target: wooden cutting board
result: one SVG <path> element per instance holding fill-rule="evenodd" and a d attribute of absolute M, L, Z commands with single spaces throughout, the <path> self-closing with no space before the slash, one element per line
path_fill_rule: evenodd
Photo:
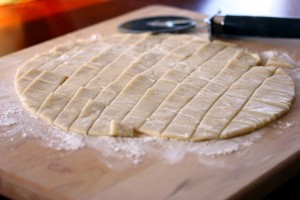
<path fill-rule="evenodd" d="M 16 199 L 135 199 L 219 199 L 238 198 L 249 199 L 260 197 L 271 191 L 275 187 L 300 170 L 300 136 L 299 132 L 300 104 L 299 94 L 300 78 L 300 70 L 294 70 L 293 77 L 296 84 L 296 99 L 290 112 L 279 120 L 283 123 L 292 123 L 292 126 L 285 127 L 270 125 L 265 129 L 265 134 L 244 151 L 239 151 L 225 155 L 211 157 L 207 155 L 208 162 L 199 162 L 199 158 L 188 154 L 178 162 L 172 164 L 156 157 L 146 157 L 141 163 L 124 165 L 131 158 L 124 157 L 111 162 L 113 166 L 108 167 L 101 158 L 106 157 L 98 150 L 87 147 L 72 151 L 61 151 L 48 147 L 42 139 L 23 138 L 18 133 L 10 136 L 1 136 L 10 126 L 0 127 L 0 194 Z M 35 54 L 46 50 L 55 45 L 74 38 L 87 36 L 98 32 L 104 35 L 118 32 L 117 25 L 126 20 L 144 16 L 173 14 L 190 16 L 200 21 L 205 16 L 188 11 L 164 6 L 157 5 L 144 8 L 136 11 L 64 36 L 15 53 L 4 57 L 0 58 L 0 79 L 12 77 L 19 65 Z M 296 59 L 300 59 L 300 40 L 246 39 L 232 39 L 227 40 L 244 46 L 254 51 L 265 51 L 274 50 L 287 52 Z M 4 94 L 0 94 L 0 99 L 9 98 Z M 122 154 L 122 151 L 116 151 L 115 154 Z M 155 154 L 159 154 L 159 147 Z M 48 127 L 47 123 L 42 125 Z"/>

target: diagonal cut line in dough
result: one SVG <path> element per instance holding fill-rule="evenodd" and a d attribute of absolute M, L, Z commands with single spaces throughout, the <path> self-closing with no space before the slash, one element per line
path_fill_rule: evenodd
<path fill-rule="evenodd" d="M 227 52 L 227 50 L 231 51 L 231 49 L 222 49 L 226 47 L 223 45 L 217 46 L 209 44 L 205 44 L 202 48 L 198 49 L 198 50 L 194 55 L 190 57 L 191 63 L 188 64 L 189 67 L 185 66 L 187 61 L 185 61 L 182 65 L 178 65 L 174 68 L 165 72 L 161 79 L 158 81 L 150 88 L 147 91 L 139 101 L 127 115 L 123 117 L 122 123 L 127 124 L 134 127 L 140 127 L 141 125 L 149 115 L 153 113 L 156 108 L 163 102 L 167 95 L 171 92 L 182 83 L 182 81 L 186 80 L 186 77 L 198 68 L 199 69 L 207 64 L 207 60 L 214 56 L 222 55 L 223 52 Z M 181 73 L 179 77 L 180 70 L 178 70 L 181 68 L 185 68 L 186 73 Z M 178 78 L 174 80 L 174 75 L 176 71 L 178 72 Z M 209 54 L 200 58 L 200 55 L 203 54 L 203 51 Z M 142 113 L 138 111 L 144 107 L 147 107 L 147 110 L 144 109 Z M 186 84 L 187 87 L 193 88 L 194 86 Z M 148 110 L 150 107 L 153 110 Z M 192 59 L 194 58 L 199 60 Z M 167 87 L 163 86 L 167 85 Z M 147 113 L 147 115 L 144 114 Z"/>
<path fill-rule="evenodd" d="M 83 86 L 89 82 L 91 80 L 88 78 L 93 78 L 94 75 L 99 73 L 106 68 L 107 68 L 113 63 L 120 58 L 129 47 L 127 42 L 134 42 L 134 44 L 136 44 L 145 39 L 148 35 L 141 35 L 137 36 L 133 36 L 127 37 L 122 41 L 118 44 L 114 45 L 93 57 L 87 62 L 81 65 L 76 66 L 76 64 L 73 68 L 75 69 L 70 68 L 71 72 L 70 78 L 67 80 L 66 84 L 70 84 L 74 85 Z M 89 77 L 85 77 L 86 72 L 93 76 Z M 68 67 L 70 67 L 69 64 Z"/>
<path fill-rule="evenodd" d="M 107 92 L 112 91 L 117 95 L 135 75 L 140 72 L 136 72 L 133 74 L 135 68 L 143 65 L 144 71 L 149 67 L 149 62 L 146 58 L 150 55 L 154 55 L 150 52 L 153 50 L 157 51 L 156 44 L 153 48 L 146 52 L 136 61 L 125 69 L 125 73 L 121 73 L 112 83 L 107 85 L 99 94 L 97 98 L 101 97 L 101 101 L 110 101 L 104 97 L 106 91 Z M 93 116 L 88 118 L 85 114 L 79 116 L 71 125 L 70 130 L 75 132 L 79 132 L 83 134 L 87 134 L 88 129 L 92 126 L 92 124 L 98 117 L 101 113 L 104 107 L 100 106 L 101 110 L 98 109 Z M 159 47 L 161 50 L 162 48 L 164 53 L 157 60 L 153 59 L 151 64 L 154 65 L 160 61 L 166 55 L 175 48 L 183 43 L 176 37 L 169 37 L 168 39 L 163 41 Z M 105 105 L 97 100 L 93 102 L 100 105 Z M 124 74 L 130 70 L 132 72 L 129 74 Z M 85 108 L 82 111 L 82 113 L 86 113 Z M 88 106 L 86 109 L 91 110 Z M 112 95 L 110 98 L 114 98 Z"/>
<path fill-rule="evenodd" d="M 150 35 L 147 35 L 145 39 L 130 48 L 129 49 L 130 54 L 125 51 L 116 59 L 111 63 L 103 68 L 96 76 L 102 77 L 98 83 L 98 85 L 104 87 L 110 83 L 115 80 L 118 75 L 119 74 L 134 62 L 140 58 L 145 51 L 147 51 L 157 44 L 159 44 L 164 40 L 164 36 L 154 37 Z"/>
<path fill-rule="evenodd" d="M 260 59 L 256 58 L 257 60 L 255 61 L 255 56 L 256 55 L 252 54 L 254 60 L 251 64 L 251 62 L 246 65 L 246 69 L 239 74 L 238 75 L 235 80 L 230 80 L 228 83 L 228 88 L 223 91 L 220 94 L 215 100 L 213 103 L 208 106 L 207 110 L 201 118 L 193 133 L 191 137 L 191 140 L 196 140 L 194 141 L 200 140 L 217 139 L 218 137 L 218 133 L 216 133 L 215 129 L 217 129 L 221 127 L 226 120 L 225 121 L 222 117 L 219 121 L 213 118 L 209 118 L 209 114 L 214 105 L 220 102 L 220 99 L 229 91 L 231 87 L 241 79 L 242 79 L 245 74 L 249 73 L 249 71 L 253 70 L 250 67 L 258 63 Z M 234 102 L 239 104 L 239 102 L 235 100 L 238 98 L 233 98 L 228 102 L 224 102 L 227 104 L 234 105 Z M 224 75 L 220 74 L 219 75 L 220 77 L 224 77 Z M 204 124 L 205 128 L 202 128 L 202 124 Z M 230 108 L 230 112 L 231 111 L 235 109 Z M 221 104 L 218 108 L 222 107 L 222 105 Z M 212 127 L 207 124 L 212 124 Z M 247 55 L 251 56 L 251 53 Z M 223 70 L 224 74 L 227 74 L 224 72 Z M 243 64 L 243 62 L 240 63 Z"/>
<path fill-rule="evenodd" d="M 158 63 L 168 54 L 172 52 L 172 50 L 181 45 L 184 43 L 182 40 L 178 40 L 178 37 L 172 37 L 172 36 L 158 44 L 157 44 L 152 48 L 147 51 L 140 56 L 139 59 L 134 62 L 125 69 L 116 77 L 114 81 L 110 82 L 109 84 L 105 86 L 104 91 L 107 90 L 111 90 L 117 93 L 121 92 L 121 91 L 132 78 L 136 75 L 152 68 Z M 101 98 L 102 94 L 100 90 L 99 97 Z M 190 39 L 188 38 L 184 37 L 181 39 Z"/>
<path fill-rule="evenodd" d="M 127 47 L 128 47 L 128 42 L 129 40 L 129 43 L 133 41 L 137 42 L 136 41 L 136 39 L 139 39 L 137 38 L 144 39 L 142 38 L 146 37 L 146 35 L 142 35 L 137 37 L 137 36 L 130 36 L 129 34 L 129 37 L 125 37 L 125 39 L 120 42 L 123 43 L 127 44 L 127 45 L 124 46 Z M 84 65 L 79 67 L 78 70 L 77 70 L 73 73 L 76 73 L 76 71 L 80 71 L 80 69 L 82 69 L 85 65 L 84 63 Z M 106 52 L 101 52 L 95 57 L 102 55 L 102 54 Z M 64 83 L 64 84 L 68 84 L 69 81 L 70 83 L 70 79 L 69 79 L 65 82 Z M 52 89 L 55 91 L 50 91 L 53 92 L 55 93 L 56 92 L 55 89 L 58 87 Z M 90 68 L 90 69 L 95 71 L 97 69 Z M 114 59 L 113 57 L 111 61 L 115 60 Z M 93 61 L 90 61 L 86 63 L 92 62 Z M 30 87 L 30 86 L 31 85 L 27 86 Z M 84 79 L 83 81 L 85 81 Z M 138 41 L 139 43 L 139 40 Z M 71 84 L 72 86 L 72 83 Z"/>
<path fill-rule="evenodd" d="M 196 89 L 196 91 L 202 89 L 211 80 L 210 76 L 205 76 L 201 77 L 201 75 L 197 72 L 199 71 L 203 72 L 203 69 L 211 69 L 212 65 L 214 65 L 214 71 L 215 75 L 212 76 L 214 76 L 220 72 L 232 59 L 232 53 L 239 53 L 240 49 L 236 48 L 228 47 L 221 51 L 213 57 L 213 60 L 218 60 L 219 62 L 212 61 L 212 59 L 207 61 L 201 65 L 196 69 L 193 71 L 189 70 L 190 74 L 187 76 L 181 81 L 179 83 L 177 86 L 178 87 L 186 85 L 194 89 L 189 92 L 191 92 Z M 139 115 L 138 114 L 134 115 L 132 115 L 132 119 Z M 141 127 L 143 125 L 141 124 L 137 124 L 137 127 Z M 130 119 L 130 118 L 125 122 L 129 123 Z M 148 117 L 142 120 L 145 121 L 145 119 L 149 119 Z M 170 91 L 174 93 L 174 89 Z M 230 55 L 228 58 L 228 54 Z M 192 77 L 194 76 L 195 78 Z M 200 85 L 198 84 L 201 83 Z"/>
<path fill-rule="evenodd" d="M 220 134 L 220 138 L 226 138 L 238 135 L 241 135 L 254 130 L 263 126 L 267 123 L 279 117 L 284 114 L 288 111 L 287 106 L 293 102 L 295 93 L 295 88 L 292 79 L 280 68 L 275 71 L 273 75 L 266 79 L 256 90 L 253 94 L 248 100 L 241 110 L 225 128 Z M 264 89 L 269 84 L 273 82 L 280 82 L 280 75 L 285 78 L 281 81 L 283 85 L 277 85 L 271 89 L 275 90 L 279 88 L 280 91 L 283 86 L 288 86 L 285 88 L 291 88 L 291 90 L 281 91 L 281 95 L 287 95 L 290 97 L 287 104 L 283 103 L 279 103 L 274 100 L 271 102 L 262 101 L 258 98 L 255 98 L 255 94 L 260 90 Z M 258 102 L 258 106 L 248 106 L 251 104 L 256 103 L 254 102 Z M 279 95 L 275 97 L 280 97 Z M 291 87 L 287 87 L 290 85 Z"/>
<path fill-rule="evenodd" d="M 18 71 L 16 78 L 16 82 L 26 82 L 26 79 L 30 78 L 28 79 L 32 80 L 35 79 L 39 74 L 43 72 L 40 68 L 45 64 L 47 64 L 47 62 L 42 62 L 44 63 L 39 63 L 39 65 L 32 65 L 36 67 L 35 68 L 31 67 L 25 74 L 19 76 L 17 75 L 21 72 Z M 77 60 L 72 57 L 68 59 L 70 60 L 65 60 L 61 65 L 55 66 L 58 67 L 63 67 L 63 70 L 62 70 L 58 72 L 59 74 L 63 73 L 64 75 L 65 68 L 69 67 L 67 66 L 71 64 L 72 64 L 72 59 L 75 60 Z M 58 49 L 58 52 L 62 54 L 58 54 L 60 55 L 64 55 L 63 53 L 69 51 L 71 47 L 77 46 L 75 44 L 73 45 L 66 44 L 68 45 L 63 45 L 58 47 L 59 51 Z M 20 94 L 24 91 L 29 84 L 25 84 L 23 88 L 17 89 L 17 92 Z M 26 67 L 28 66 L 26 65 L 31 66 L 30 60 L 23 65 L 24 68 L 28 68 Z M 57 52 L 57 50 L 57 48 L 55 48 L 50 51 L 51 52 Z M 128 36 L 122 36 L 125 40 Z M 57 68 L 54 68 L 53 70 L 55 74 L 55 72 Z M 101 54 L 103 52 L 97 52 L 97 54 Z M 68 61 L 68 65 L 67 65 L 63 65 L 67 63 L 65 62 Z M 89 43 L 88 42 L 84 42 L 88 45 Z M 68 47 L 64 48 L 62 48 L 66 46 Z M 121 36 L 118 36 L 119 39 Z M 108 42 L 110 38 L 108 38 Z M 19 68 L 19 69 L 23 69 L 23 68 Z M 99 41 L 102 42 L 102 41 L 103 40 Z M 89 58 L 86 56 L 85 56 L 85 57 Z M 77 67 L 79 66 L 74 66 Z M 30 75 L 32 76 L 27 76 Z"/>
<path fill-rule="evenodd" d="M 47 92 L 55 92 L 56 88 L 58 88 L 58 85 L 54 83 L 48 83 L 44 81 L 40 81 L 39 78 L 40 78 L 40 74 L 44 74 L 42 73 L 44 72 L 37 69 L 36 70 L 36 71 L 40 71 L 40 73 L 36 73 L 36 72 L 34 73 L 39 75 L 37 76 L 32 80 L 31 84 L 28 84 L 26 88 L 24 90 L 34 91 L 35 90 L 31 88 L 33 84 L 37 81 L 42 82 L 45 86 L 44 90 L 45 89 L 51 90 Z M 30 110 L 34 113 L 38 110 L 43 103 L 45 99 L 46 99 L 44 95 L 41 95 L 39 101 L 40 102 L 34 101 L 36 102 L 35 104 L 30 106 L 29 109 Z M 24 92 L 19 90 L 19 89 L 16 90 L 20 93 Z M 22 80 L 22 76 L 17 80 L 18 82 L 21 78 Z M 57 74 L 55 74 L 59 76 L 61 75 Z M 26 75 L 25 73 L 23 76 Z M 27 64 L 26 62 L 25 66 Z M 38 100 L 37 97 L 36 100 Z M 58 83 L 59 84 L 62 82 Z M 68 49 L 67 47 L 66 49 Z"/>
<path fill-rule="evenodd" d="M 263 81 L 274 73 L 275 69 L 274 67 L 268 67 L 262 68 L 260 72 L 266 71 L 262 80 L 257 81 L 255 86 L 247 90 L 249 96 L 245 96 L 240 98 L 236 96 L 238 95 L 232 96 L 228 95 L 232 91 L 235 86 L 241 86 L 240 91 L 245 91 L 244 87 L 248 87 L 244 84 L 251 82 L 251 78 L 247 80 L 247 75 L 258 68 L 254 67 L 251 68 L 245 73 L 225 91 L 213 105 L 209 109 L 204 116 L 197 127 L 196 130 L 191 138 L 193 140 L 200 140 L 215 139 L 219 137 L 219 133 L 224 129 L 231 120 L 243 106 L 253 94 L 256 90 L 262 83 Z M 238 85 L 242 83 L 243 85 Z M 226 112 L 223 109 L 225 108 Z M 247 81 L 246 83 L 245 78 Z"/>
<path fill-rule="evenodd" d="M 73 42 L 66 44 L 61 45 L 57 47 L 55 47 L 48 52 L 36 55 L 23 64 L 22 67 L 18 68 L 18 70 L 15 79 L 17 79 L 27 72 L 28 69 L 31 68 L 37 69 L 41 66 L 50 61 L 60 56 L 64 53 L 76 46 L 78 42 L 76 41 L 77 42 Z"/>
<path fill-rule="evenodd" d="M 37 68 L 40 70 L 46 70 L 50 71 L 55 70 L 58 66 L 62 65 L 67 62 L 71 60 L 75 57 L 76 58 L 80 52 L 88 50 L 93 44 L 90 45 L 89 43 L 78 43 L 78 45 L 77 45 L 73 48 L 63 54 L 59 56 L 54 59 L 53 59 L 48 62 L 47 62 L 39 67 Z"/>
<path fill-rule="evenodd" d="M 174 102 L 175 99 L 180 97 L 174 93 L 173 97 L 171 92 L 169 96 L 170 100 L 170 103 L 167 101 L 163 104 L 159 106 L 157 110 L 152 115 L 141 127 L 141 132 L 145 132 L 148 128 L 147 127 L 151 126 L 156 125 L 155 129 L 151 127 L 158 134 L 164 131 L 168 125 L 180 111 L 182 109 L 194 101 L 200 96 L 202 100 L 206 99 L 206 104 L 199 105 L 202 107 L 207 106 L 205 111 L 207 111 L 214 102 L 226 91 L 228 86 L 225 84 L 221 85 L 214 82 L 218 77 L 222 77 L 222 73 L 228 69 L 235 68 L 235 64 L 245 64 L 240 61 L 236 62 L 237 57 L 242 60 L 241 58 L 247 56 L 244 51 L 240 51 L 234 56 L 224 68 L 197 93 L 193 95 L 189 98 L 181 99 L 186 102 L 178 107 L 171 104 L 177 103 L 175 104 L 182 103 L 179 101 Z M 239 67 L 240 72 L 237 76 L 236 79 L 241 76 L 243 72 L 251 67 L 251 64 L 254 64 L 258 62 L 258 60 L 255 60 L 247 65 L 239 66 L 246 68 L 242 71 Z M 157 116 L 163 114 L 168 116 L 162 119 L 166 121 L 160 121 L 155 123 L 151 122 L 151 119 L 157 119 Z M 200 115 L 200 120 L 198 123 L 201 121 L 202 117 Z M 205 96 L 208 95 L 209 99 Z M 162 137 L 165 137 L 163 133 Z M 196 105 L 198 104 L 200 103 L 196 103 Z"/>
<path fill-rule="evenodd" d="M 115 112 L 119 111 L 118 115 L 125 115 L 128 111 L 128 107 L 126 111 L 124 106 L 121 111 L 117 106 L 113 105 L 120 100 L 119 98 L 123 99 L 122 95 L 128 96 L 134 92 L 135 98 L 136 103 L 146 91 L 148 87 L 151 87 L 155 82 L 158 79 L 163 75 L 164 71 L 175 66 L 179 63 L 185 60 L 190 57 L 193 53 L 203 42 L 202 40 L 198 41 L 199 40 L 193 40 L 187 42 L 175 49 L 172 53 L 167 55 L 161 62 L 156 64 L 156 68 L 151 68 L 145 71 L 139 75 L 135 76 L 125 87 L 113 100 L 109 102 L 109 106 L 106 107 L 100 115 L 98 119 L 94 122 L 92 126 L 88 132 L 88 134 L 101 134 L 101 132 L 109 132 L 109 124 L 112 119 L 108 114 L 115 111 L 114 118 L 120 118 L 115 116 L 118 114 Z M 128 104 L 127 102 L 126 106 L 132 105 L 130 106 L 133 107 L 133 104 Z M 143 87 L 143 84 L 148 85 L 147 87 Z M 178 57 L 174 58 L 174 53 Z"/>
<path fill-rule="evenodd" d="M 57 126 L 67 131 L 72 124 L 77 118 L 79 115 L 81 110 L 82 110 L 89 99 L 84 100 L 86 101 L 79 100 L 75 100 L 76 96 L 75 94 L 74 96 L 66 106 L 67 107 L 75 107 L 72 111 L 71 110 L 72 114 L 71 116 L 67 116 L 66 112 L 71 112 L 69 111 L 65 111 L 65 109 L 63 109 L 61 113 L 56 118 L 53 123 Z M 145 36 L 142 36 L 141 40 L 135 41 L 137 46 L 141 46 L 145 48 L 146 49 L 150 48 L 157 43 L 160 43 L 164 38 L 164 36 L 163 36 L 159 38 L 154 38 L 153 36 L 147 35 L 143 35 Z M 113 66 L 111 65 L 118 61 L 119 60 L 124 60 L 124 58 L 122 58 L 122 55 L 127 55 L 123 53 L 117 57 L 109 64 L 103 67 L 97 74 L 97 75 L 105 69 L 107 69 L 111 70 Z M 87 78 L 87 74 L 88 73 L 82 73 L 86 78 L 85 80 L 89 80 L 91 78 Z M 115 67 L 113 68 L 120 68 L 120 65 L 114 65 Z M 93 89 L 95 88 L 91 89 L 89 90 L 91 91 L 97 91 Z M 85 84 L 80 84 L 77 86 L 83 85 L 87 85 Z M 137 56 L 136 59 L 139 59 L 139 56 Z M 121 64 L 125 67 L 127 65 Z M 99 88 L 102 85 L 98 85 Z M 63 123 L 59 122 L 63 120 Z M 96 98 L 94 96 L 92 99 Z M 77 102 L 78 103 L 73 103 L 73 102 Z M 155 39 L 155 41 L 152 40 Z M 134 58 L 133 61 L 135 60 Z M 90 88 L 85 88 L 88 89 Z M 81 128 L 83 127 L 82 125 Z"/>

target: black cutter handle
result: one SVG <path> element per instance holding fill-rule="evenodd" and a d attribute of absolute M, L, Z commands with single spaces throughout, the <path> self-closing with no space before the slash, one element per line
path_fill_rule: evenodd
<path fill-rule="evenodd" d="M 234 16 L 228 15 L 224 17 L 223 23 L 215 22 L 213 18 L 211 20 L 211 32 L 212 36 L 222 35 L 245 36 L 265 37 L 282 38 L 300 38 L 300 19 L 292 18 L 263 17 L 239 16 Z"/>

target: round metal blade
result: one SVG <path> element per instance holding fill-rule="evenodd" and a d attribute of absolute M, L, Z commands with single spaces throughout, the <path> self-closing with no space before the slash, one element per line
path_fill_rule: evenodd
<path fill-rule="evenodd" d="M 139 33 L 148 32 L 157 33 L 176 32 L 186 30 L 192 28 L 196 26 L 196 21 L 188 17 L 180 16 L 156 16 L 154 17 L 150 17 L 137 19 L 125 22 L 119 26 L 119 29 L 124 32 Z"/>

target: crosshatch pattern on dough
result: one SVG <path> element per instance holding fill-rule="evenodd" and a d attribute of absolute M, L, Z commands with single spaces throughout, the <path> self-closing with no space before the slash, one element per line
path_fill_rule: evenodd
<path fill-rule="evenodd" d="M 248 133 L 265 125 L 286 113 L 291 107 L 295 94 L 294 82 L 288 74 L 278 66 L 261 66 L 259 55 L 232 44 L 214 41 L 210 43 L 198 36 L 190 35 L 163 34 L 159 35 L 141 34 L 116 34 L 103 38 L 75 41 L 55 47 L 47 52 L 36 55 L 19 68 L 15 78 L 15 88 L 27 110 L 62 130 L 86 135 L 99 136 L 114 136 L 131 137 L 143 135 L 150 135 L 168 139 L 173 138 L 181 140 L 197 141 L 228 138 Z"/>

